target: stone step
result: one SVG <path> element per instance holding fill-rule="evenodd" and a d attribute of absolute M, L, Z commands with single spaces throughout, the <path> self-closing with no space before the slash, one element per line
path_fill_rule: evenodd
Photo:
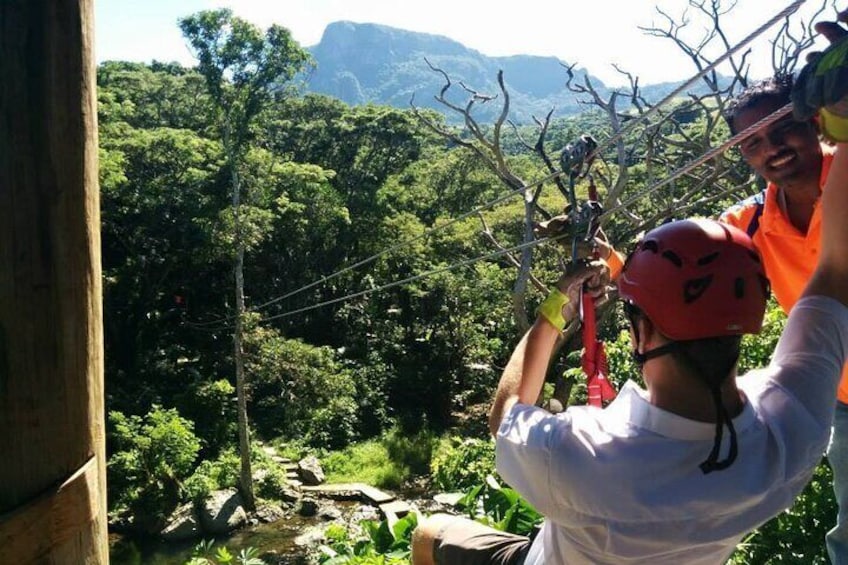
<path fill-rule="evenodd" d="M 383 515 L 388 518 L 391 514 L 397 518 L 401 518 L 410 512 L 412 508 L 407 502 L 400 500 L 394 500 L 394 501 L 383 503 L 378 506 Z"/>
<path fill-rule="evenodd" d="M 365 484 L 361 483 L 341 483 L 339 484 L 328 484 L 313 486 L 306 486 L 302 487 L 302 492 L 310 492 L 335 498 L 343 497 L 345 499 L 355 499 L 363 497 L 369 502 L 373 504 L 378 505 L 395 500 L 395 496 Z"/>
<path fill-rule="evenodd" d="M 393 501 L 396 497 L 393 495 L 386 493 L 368 485 L 363 484 L 359 484 L 360 492 L 373 503 L 378 505 L 384 503 Z"/>
<path fill-rule="evenodd" d="M 306 485 L 301 487 L 301 491 L 305 493 L 312 493 L 319 496 L 324 496 L 336 500 L 360 500 L 362 495 L 358 487 L 360 485 L 353 483 L 337 483 L 335 484 L 311 485 Z"/>
<path fill-rule="evenodd" d="M 465 495 L 464 493 L 458 492 L 452 493 L 440 493 L 433 496 L 433 500 L 443 505 L 452 507 L 456 507 L 459 500 L 461 500 Z"/>
<path fill-rule="evenodd" d="M 401 518 L 408 514 L 412 509 L 408 503 L 398 500 L 384 503 L 379 505 L 379 508 L 383 516 L 387 521 L 389 528 L 393 528 L 396 522 Z"/>

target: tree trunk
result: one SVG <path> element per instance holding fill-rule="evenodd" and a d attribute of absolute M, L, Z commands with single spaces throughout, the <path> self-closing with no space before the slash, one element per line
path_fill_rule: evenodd
<path fill-rule="evenodd" d="M 93 53 L 93 8 L 91 0 L 5 0 L 0 3 L 0 59 L 4 71 L 0 87 L 0 355 L 0 558 L 3 563 L 53 563 L 108 564 L 104 444 L 103 359 L 95 71 Z"/>
<path fill-rule="evenodd" d="M 234 333 L 234 359 L 236 376 L 237 409 L 239 448 L 241 465 L 240 472 L 240 487 L 245 506 L 251 511 L 255 510 L 255 504 L 250 456 L 250 447 L 245 386 L 243 351 L 243 317 L 245 312 L 243 268 L 244 260 L 244 246 L 241 235 L 241 227 L 239 214 L 240 200 L 240 182 L 235 163 L 232 162 L 233 211 L 235 218 L 236 257 L 234 266 L 236 309 L 236 317 Z"/>

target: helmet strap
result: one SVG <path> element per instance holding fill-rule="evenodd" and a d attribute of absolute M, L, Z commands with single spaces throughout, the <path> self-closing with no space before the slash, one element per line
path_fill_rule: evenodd
<path fill-rule="evenodd" d="M 667 354 L 678 348 L 679 344 L 678 342 L 670 342 L 663 345 L 640 354 L 635 348 L 633 349 L 632 356 L 635 361 L 640 367 L 643 366 L 646 361 L 659 356 Z M 638 330 L 634 330 L 635 331 L 638 343 Z"/>
<path fill-rule="evenodd" d="M 710 392 L 716 409 L 716 427 L 713 447 L 707 459 L 698 465 L 704 474 L 726 469 L 737 459 L 738 450 L 737 435 L 730 416 L 724 406 L 722 401 L 720 385 L 709 385 Z M 680 342 L 671 342 L 640 354 L 634 347 L 632 355 L 637 364 L 641 367 L 648 360 L 671 352 L 680 346 Z M 723 429 L 726 424 L 730 437 L 730 443 L 727 457 L 719 462 L 720 451 L 723 437 Z M 634 323 L 634 332 L 638 341 L 638 330 Z"/>
<path fill-rule="evenodd" d="M 711 392 L 716 408 L 716 430 L 714 442 L 711 452 L 706 460 L 700 464 L 700 468 L 704 474 L 719 470 L 723 470 L 729 467 L 735 460 L 737 456 L 738 448 L 736 432 L 731 419 L 723 404 L 721 397 L 721 389 L 717 386 L 711 386 Z M 723 434 L 723 428 L 726 423 L 730 436 L 730 443 L 727 457 L 722 461 L 718 460 Z"/>

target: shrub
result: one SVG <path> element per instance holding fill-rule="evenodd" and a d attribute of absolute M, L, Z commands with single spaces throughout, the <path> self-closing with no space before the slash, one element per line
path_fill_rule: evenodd
<path fill-rule="evenodd" d="M 827 463 L 823 460 L 816 469 L 813 478 L 791 508 L 775 517 L 745 538 L 728 563 L 735 565 L 752 565 L 784 563 L 797 563 L 826 565 L 829 561 L 824 540 L 825 534 L 836 522 L 837 507 L 832 488 L 832 473 Z"/>
<path fill-rule="evenodd" d="M 488 475 L 495 475 L 494 460 L 494 441 L 490 439 L 482 439 L 450 437 L 442 441 L 433 455 L 431 466 L 432 477 L 435 485 L 444 490 L 451 491 L 464 490 L 483 483 Z"/>
<path fill-rule="evenodd" d="M 145 417 L 130 416 L 114 411 L 109 413 L 109 438 L 113 451 L 107 466 L 110 491 L 109 496 L 112 509 L 128 509 L 142 530 L 151 532 L 158 530 L 164 519 L 180 502 L 180 484 L 190 473 L 200 447 L 200 440 L 194 435 L 192 422 L 183 418 L 173 409 L 165 409 L 155 405 Z"/>
<path fill-rule="evenodd" d="M 397 488 L 412 476 L 428 473 L 430 458 L 436 440 L 431 432 L 423 431 L 413 436 L 407 436 L 396 428 L 376 439 L 351 445 L 341 451 L 333 452 L 323 458 L 322 463 L 329 482 L 362 482 L 383 488 Z"/>
<path fill-rule="evenodd" d="M 288 485 L 288 481 L 285 470 L 278 466 L 267 468 L 265 474 L 257 483 L 256 488 L 256 492 L 259 497 L 268 499 L 279 500 L 283 498 L 283 494 Z"/>
<path fill-rule="evenodd" d="M 416 513 L 412 512 L 403 517 L 390 526 L 386 519 L 380 522 L 368 520 L 361 523 L 365 536 L 356 536 L 342 526 L 332 525 L 323 532 L 328 543 L 322 547 L 322 556 L 318 561 L 324 565 L 405 565 L 409 563 L 411 538 L 413 531 L 417 525 L 418 517 Z"/>
<path fill-rule="evenodd" d="M 786 321 L 786 316 L 773 299 L 768 303 L 761 333 L 754 335 L 747 335 L 743 337 L 739 364 L 739 374 L 743 374 L 749 370 L 765 366 L 769 363 Z"/>
<path fill-rule="evenodd" d="M 529 536 L 535 528 L 541 524 L 544 517 L 514 490 L 508 487 L 501 486 L 494 477 L 488 476 L 483 483 L 472 488 L 459 502 L 459 506 L 463 508 L 472 519 L 499 530 L 520 535 Z"/>
<path fill-rule="evenodd" d="M 235 487 L 239 484 L 240 460 L 238 454 L 233 451 L 225 451 L 215 460 L 205 460 L 196 468 L 194 472 L 182 485 L 184 496 L 192 500 L 203 500 L 211 491 Z"/>

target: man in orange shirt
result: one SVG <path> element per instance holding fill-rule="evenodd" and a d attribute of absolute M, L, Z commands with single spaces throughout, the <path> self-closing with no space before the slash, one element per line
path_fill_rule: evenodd
<path fill-rule="evenodd" d="M 729 209 L 721 216 L 721 220 L 744 230 L 751 236 L 760 253 L 776 299 L 787 314 L 798 300 L 817 263 L 821 237 L 821 214 L 820 197 L 834 154 L 833 147 L 820 143 L 817 123 L 813 120 L 797 121 L 790 115 L 754 132 L 739 144 L 744 160 L 769 183 L 762 193 L 744 201 Z M 848 365 L 846 365 L 838 391 L 832 438 L 827 454 L 834 476 L 834 489 L 839 507 L 837 524 L 827 535 L 827 548 L 832 564 L 848 564 Z M 792 75 L 783 75 L 756 83 L 738 95 L 726 108 L 724 116 L 733 134 L 742 131 L 790 103 L 793 80 Z M 846 32 L 834 24 L 830 27 L 819 30 L 833 42 L 842 39 Z"/>

